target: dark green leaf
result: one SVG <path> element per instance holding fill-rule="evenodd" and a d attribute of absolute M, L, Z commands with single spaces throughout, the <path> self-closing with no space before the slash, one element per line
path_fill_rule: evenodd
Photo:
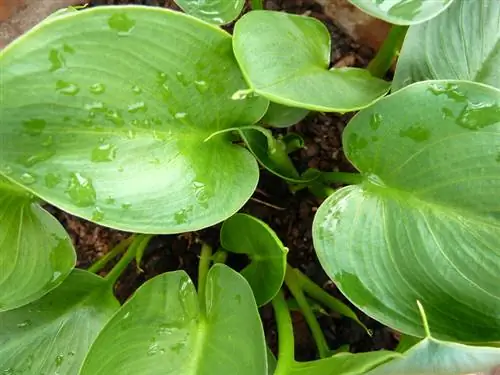
<path fill-rule="evenodd" d="M 288 250 L 284 246 L 273 230 L 263 222 L 258 219 L 246 214 L 236 214 L 224 222 L 220 233 L 221 244 L 225 249 L 238 254 L 247 254 L 252 262 L 240 273 L 246 278 L 253 290 L 258 305 L 261 306 L 269 302 L 278 292 L 283 284 L 286 268 L 286 257 Z"/>
<path fill-rule="evenodd" d="M 431 79 L 456 79 L 474 81 L 488 84 L 500 89 L 500 2 L 489 0 L 455 0 L 453 4 L 444 12 L 432 20 L 423 24 L 410 27 L 399 58 L 393 84 L 393 89 L 397 90 L 411 83 Z"/>
<path fill-rule="evenodd" d="M 15 310 L 0 313 L 0 369 L 4 375 L 34 375 L 49 374 L 76 375 L 91 344 L 103 326 L 120 306 L 112 294 L 111 286 L 103 279 L 95 275 L 82 270 L 74 270 L 60 286 L 39 300 Z"/>
<path fill-rule="evenodd" d="M 45 200 L 73 214 L 115 228 L 144 233 L 174 233 L 195 230 L 222 221 L 237 211 L 253 193 L 258 179 L 257 163 L 249 152 L 222 135 L 204 142 L 208 136 L 218 130 L 256 123 L 265 113 L 268 102 L 262 98 L 231 100 L 231 95 L 246 85 L 233 55 L 230 35 L 216 27 L 186 15 L 160 8 L 127 6 L 93 8 L 47 20 L 0 52 L 1 83 L 0 158 L 12 171 L 10 177 Z"/>
<path fill-rule="evenodd" d="M 256 93 L 282 105 L 318 111 L 335 112 L 344 112 L 353 111 L 368 106 L 387 92 L 389 88 L 389 83 L 371 76 L 366 70 L 354 68 L 329 69 L 331 48 L 330 34 L 324 25 L 314 18 L 269 11 L 253 11 L 242 17 L 236 24 L 234 32 L 233 47 L 238 62 L 250 86 Z"/>
<path fill-rule="evenodd" d="M 498 194 L 500 190 L 500 90 L 476 83 L 455 81 L 430 81 L 410 85 L 354 116 L 342 136 L 346 155 L 355 167 L 366 176 L 362 184 L 340 189 L 326 200 L 317 212 L 313 227 L 314 244 L 323 267 L 342 292 L 359 308 L 379 321 L 404 333 L 422 337 L 423 332 L 414 301 L 420 300 L 425 307 L 436 337 L 472 342 L 495 341 L 500 335 L 500 208 Z"/>
<path fill-rule="evenodd" d="M 69 236 L 59 222 L 37 204 L 30 194 L 0 175 L 0 311 L 10 310 L 29 303 L 38 299 L 59 285 L 70 273 L 76 263 L 76 255 Z"/>
<path fill-rule="evenodd" d="M 207 311 L 201 311 L 194 286 L 185 272 L 179 271 L 163 274 L 146 282 L 112 319 L 102 331 L 93 345 L 79 375 L 118 375 L 129 374 L 156 375 L 160 374 L 195 375 L 233 374 L 246 375 L 267 374 L 265 339 L 261 322 L 252 292 L 244 278 L 226 266 L 218 264 L 212 267 L 207 276 L 206 303 Z"/>
<path fill-rule="evenodd" d="M 451 4 L 453 0 L 349 0 L 351 3 L 370 15 L 384 20 L 390 23 L 402 25 L 407 25 L 421 23 L 434 17 L 445 10 Z"/>
<path fill-rule="evenodd" d="M 183 10 L 187 13 L 208 22 L 218 25 L 226 24 L 231 22 L 237 18 L 243 9 L 246 0 L 174 0 L 179 6 Z"/>
<path fill-rule="evenodd" d="M 296 124 L 306 117 L 310 111 L 306 109 L 290 107 L 275 103 L 271 102 L 265 115 L 262 119 L 263 123 L 277 128 L 288 127 Z"/>

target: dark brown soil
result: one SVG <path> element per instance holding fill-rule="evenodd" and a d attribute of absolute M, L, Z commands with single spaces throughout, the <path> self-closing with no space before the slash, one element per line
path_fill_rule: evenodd
<path fill-rule="evenodd" d="M 262 171 L 259 186 L 253 197 L 242 210 L 259 218 L 271 226 L 289 249 L 289 264 L 299 268 L 320 285 L 334 295 L 345 300 L 321 269 L 312 246 L 311 229 L 315 211 L 321 202 L 307 191 L 301 191 L 294 195 L 289 190 L 284 182 L 266 171 Z M 220 225 L 199 232 L 155 237 L 148 247 L 141 266 L 144 272 L 139 272 L 135 265 L 131 265 L 116 286 L 116 294 L 121 301 L 125 300 L 145 281 L 163 272 L 183 269 L 196 281 L 200 241 L 204 241 L 217 248 Z M 298 169 L 303 170 L 312 167 L 327 171 L 337 170 L 350 171 L 352 167 L 342 153 L 341 134 L 350 116 L 314 113 L 297 125 L 282 131 L 298 133 L 305 139 L 306 148 L 293 154 L 293 159 Z M 387 328 L 360 313 L 363 322 L 374 332 L 373 337 L 369 337 L 362 329 L 347 318 L 320 317 L 320 321 L 332 350 L 349 343 L 353 352 L 395 348 L 395 335 Z M 366 66 L 373 52 L 354 43 L 328 20 L 320 7 L 311 0 L 267 0 L 266 7 L 271 10 L 281 10 L 316 17 L 326 23 L 333 37 L 332 65 Z M 70 233 L 78 252 L 78 266 L 85 269 L 127 235 L 124 233 L 101 227 L 53 209 L 56 216 Z M 297 360 L 309 360 L 315 358 L 316 349 L 306 324 L 300 314 L 294 313 L 296 337 Z M 276 350 L 276 334 L 273 314 L 271 307 L 263 307 L 262 312 L 263 322 L 271 349 Z M 171 6 L 171 0 L 93 0 L 91 5 L 138 3 L 156 6 Z"/>

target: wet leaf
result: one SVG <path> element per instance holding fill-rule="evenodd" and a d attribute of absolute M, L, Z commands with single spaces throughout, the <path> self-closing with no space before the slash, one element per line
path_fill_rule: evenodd
<path fill-rule="evenodd" d="M 229 251 L 240 254 L 246 254 L 250 259 L 250 264 L 240 272 L 252 287 L 258 306 L 264 305 L 273 299 L 280 289 L 283 283 L 286 270 L 286 257 L 288 250 L 283 245 L 281 241 L 273 230 L 266 224 L 257 218 L 244 214 L 236 214 L 224 222 L 220 234 L 221 244 L 223 248 Z"/>
<path fill-rule="evenodd" d="M 53 374 L 76 375 L 91 344 L 101 329 L 119 306 L 108 283 L 102 278 L 83 270 L 74 270 L 61 285 L 39 300 L 15 310 L 0 313 L 0 369 L 5 375 L 16 374 L 30 375 Z"/>
<path fill-rule="evenodd" d="M 322 266 L 343 293 L 359 308 L 372 317 L 401 332 L 420 337 L 424 336 L 419 315 L 415 308 L 415 301 L 420 300 L 425 307 L 436 338 L 474 342 L 498 340 L 500 333 L 500 210 L 498 194 L 500 190 L 500 90 L 476 83 L 456 81 L 427 81 L 408 86 L 356 115 L 345 129 L 343 139 L 346 155 L 356 168 L 366 176 L 363 183 L 338 190 L 324 202 L 317 212 L 313 226 L 314 245 Z"/>
<path fill-rule="evenodd" d="M 424 22 L 436 16 L 447 8 L 455 0 L 367 0 L 349 0 L 352 4 L 374 17 L 379 18 L 393 24 L 406 25 L 416 24 Z"/>
<path fill-rule="evenodd" d="M 224 135 L 205 141 L 214 131 L 256 123 L 263 115 L 269 103 L 263 98 L 231 99 L 232 94 L 246 85 L 233 55 L 230 34 L 211 25 L 181 13 L 159 8 L 131 6 L 95 7 L 49 19 L 0 52 L 1 86 L 2 91 L 0 137 L 3 141 L 0 158 L 12 171 L 10 177 L 43 199 L 68 212 L 113 228 L 142 233 L 181 233 L 206 227 L 230 217 L 248 200 L 258 183 L 258 165 L 251 154 Z"/>
<path fill-rule="evenodd" d="M 30 194 L 0 175 L 0 311 L 10 310 L 29 303 L 38 299 L 59 285 L 70 273 L 76 262 L 76 255 L 70 238 L 59 222 L 36 203 Z"/>
<path fill-rule="evenodd" d="M 236 19 L 242 11 L 245 4 L 245 0 L 174 0 L 180 8 L 189 14 L 203 20 L 217 25 L 221 25 L 229 23 Z"/>
<path fill-rule="evenodd" d="M 121 375 L 126 373 L 146 375 L 169 373 L 180 375 L 239 374 L 244 375 L 267 374 L 265 339 L 261 322 L 252 292 L 244 278 L 226 266 L 218 264 L 212 267 L 207 276 L 206 311 L 199 304 L 194 286 L 185 272 L 179 271 L 162 274 L 146 282 L 119 311 L 106 326 L 95 341 L 81 370 L 81 375 L 94 375 L 98 374 Z"/>
<path fill-rule="evenodd" d="M 326 112 L 344 112 L 353 111 L 368 106 L 381 97 L 388 91 L 390 83 L 371 76 L 367 70 L 352 68 L 338 68 L 329 69 L 331 46 L 330 34 L 325 26 L 319 21 L 313 18 L 272 11 L 252 11 L 237 21 L 234 31 L 233 46 L 237 60 L 250 86 L 256 93 L 282 105 Z"/>
<path fill-rule="evenodd" d="M 454 0 L 453 4 L 444 12 L 437 17 L 426 23 L 410 27 L 399 58 L 393 84 L 393 89 L 397 90 L 411 83 L 431 79 L 458 79 L 479 82 L 500 88 L 500 22 L 500 2 L 488 0 Z"/>

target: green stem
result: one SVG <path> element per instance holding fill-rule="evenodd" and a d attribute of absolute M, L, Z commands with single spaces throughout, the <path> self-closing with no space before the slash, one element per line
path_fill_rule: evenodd
<path fill-rule="evenodd" d="M 335 311 L 355 321 L 362 327 L 366 330 L 367 333 L 371 335 L 371 331 L 362 323 L 354 312 L 345 304 L 332 296 L 311 280 L 304 274 L 300 270 L 296 269 L 295 271 L 299 283 L 304 292 L 312 298 L 323 305 L 331 310 Z"/>
<path fill-rule="evenodd" d="M 375 77 L 383 78 L 389 70 L 402 45 L 408 28 L 407 26 L 393 25 L 388 35 L 375 57 L 369 64 L 367 68 L 370 73 Z"/>
<path fill-rule="evenodd" d="M 205 314 L 206 310 L 205 293 L 206 295 L 206 285 L 207 277 L 211 262 L 212 258 L 212 249 L 208 244 L 203 244 L 202 246 L 199 264 L 198 275 L 198 294 L 200 307 L 203 315 Z"/>
<path fill-rule="evenodd" d="M 119 261 L 112 269 L 105 278 L 111 285 L 115 284 L 118 279 L 132 260 L 133 260 L 137 251 L 145 248 L 148 244 L 153 235 L 140 234 L 135 237 L 131 244 L 126 252 Z"/>
<path fill-rule="evenodd" d="M 212 259 L 213 263 L 216 264 L 220 263 L 224 264 L 227 260 L 228 254 L 223 248 L 220 248 L 213 254 Z"/>
<path fill-rule="evenodd" d="M 276 296 L 272 301 L 272 305 L 275 313 L 278 335 L 278 351 L 277 366 L 274 375 L 289 375 L 295 362 L 294 357 L 294 335 L 292 322 L 289 310 L 282 291 L 280 290 Z"/>
<path fill-rule="evenodd" d="M 359 184 L 364 181 L 364 177 L 358 173 L 342 172 L 322 172 L 320 177 L 323 182 L 328 183 L 356 184 Z"/>
<path fill-rule="evenodd" d="M 309 185 L 307 186 L 309 190 L 313 195 L 319 199 L 326 199 L 336 191 L 332 188 L 324 184 L 314 181 Z"/>
<path fill-rule="evenodd" d="M 263 0 L 251 0 L 251 6 L 253 10 L 263 10 L 264 8 L 263 4 Z"/>
<path fill-rule="evenodd" d="M 330 356 L 330 350 L 318 321 L 304 294 L 295 269 L 288 265 L 287 268 L 285 278 L 285 282 L 293 296 L 295 298 L 310 329 L 317 346 L 320 358 L 325 358 Z"/>
<path fill-rule="evenodd" d="M 119 254 L 123 253 L 127 248 L 130 244 L 134 238 L 134 235 L 133 235 L 126 238 L 120 242 L 110 251 L 93 264 L 86 270 L 92 273 L 97 273 L 103 269 L 109 262 Z"/>

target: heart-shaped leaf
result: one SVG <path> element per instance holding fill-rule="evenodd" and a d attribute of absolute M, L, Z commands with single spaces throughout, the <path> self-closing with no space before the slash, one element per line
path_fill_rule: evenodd
<path fill-rule="evenodd" d="M 500 348 L 469 346 L 452 342 L 441 341 L 428 337 L 404 353 L 403 357 L 395 359 L 365 374 L 368 375 L 451 375 L 481 373 L 488 374 L 493 367 L 500 365 Z"/>
<path fill-rule="evenodd" d="M 108 375 L 139 374 L 143 375 L 164 374 L 188 375 L 237 374 L 244 375 L 267 374 L 266 349 L 263 331 L 255 301 L 251 289 L 243 277 L 226 266 L 219 264 L 211 268 L 207 277 L 205 311 L 199 305 L 195 289 L 189 277 L 182 271 L 173 272 L 160 275 L 145 283 L 121 309 L 105 327 L 93 345 L 81 370 L 81 375 L 91 375 L 104 374 Z"/>
<path fill-rule="evenodd" d="M 313 226 L 314 244 L 322 266 L 344 294 L 364 312 L 387 325 L 410 335 L 423 336 L 420 318 L 414 307 L 417 299 L 425 306 L 436 337 L 478 342 L 499 340 L 500 332 L 500 199 L 500 90 L 476 83 L 456 81 L 428 81 L 410 85 L 354 116 L 343 134 L 343 143 L 346 154 L 355 167 L 365 175 L 365 183 L 340 189 L 323 203 L 316 215 Z"/>
<path fill-rule="evenodd" d="M 336 112 L 344 112 L 353 111 L 368 106 L 387 92 L 389 88 L 389 83 L 371 76 L 366 70 L 354 68 L 329 69 L 331 49 L 330 35 L 326 27 L 319 21 L 313 18 L 270 11 L 254 11 L 247 14 L 237 21 L 234 31 L 233 46 L 237 60 L 251 88 L 258 94 L 280 104 L 317 111 Z"/>
<path fill-rule="evenodd" d="M 29 303 L 41 297 L 60 284 L 68 276 L 75 265 L 76 257 L 71 240 L 60 223 L 35 202 L 31 194 L 0 176 L 0 311 L 10 310 Z"/>
<path fill-rule="evenodd" d="M 74 270 L 61 285 L 39 300 L 15 310 L 0 313 L 0 369 L 2 374 L 13 375 L 21 374 L 26 375 L 55 374 L 76 375 L 91 344 L 103 326 L 120 306 L 112 294 L 111 289 L 108 282 L 98 276 L 82 270 Z"/>
<path fill-rule="evenodd" d="M 283 245 L 281 241 L 273 230 L 266 224 L 257 218 L 244 214 L 236 214 L 224 222 L 220 235 L 221 244 L 223 248 L 232 252 L 240 254 L 247 254 L 252 262 L 240 272 L 247 280 L 252 288 L 258 305 L 261 306 L 267 303 L 274 298 L 280 289 L 283 283 L 286 270 L 286 257 L 288 250 Z"/>
<path fill-rule="evenodd" d="M 285 106 L 280 104 L 271 102 L 265 115 L 262 119 L 263 123 L 271 126 L 279 128 L 288 127 L 296 124 L 307 116 L 309 112 L 309 110 L 301 108 L 297 108 Z"/>
<path fill-rule="evenodd" d="M 236 19 L 242 11 L 245 4 L 245 0 L 174 0 L 182 10 L 191 15 L 206 21 L 217 25 L 221 25 L 229 23 Z"/>
<path fill-rule="evenodd" d="M 426 23 L 410 27 L 399 58 L 393 83 L 393 89 L 397 90 L 411 83 L 431 79 L 454 79 L 467 80 L 485 83 L 500 89 L 500 2 L 488 0 L 455 0 L 451 6 L 437 17 Z"/>
<path fill-rule="evenodd" d="M 49 19 L 0 52 L 1 87 L 0 158 L 13 172 L 10 177 L 47 201 L 73 214 L 119 229 L 145 233 L 166 233 L 185 232 L 212 225 L 234 214 L 252 194 L 258 181 L 258 165 L 248 151 L 232 143 L 225 135 L 204 142 L 209 135 L 222 129 L 255 123 L 265 113 L 268 103 L 263 97 L 233 101 L 230 96 L 245 84 L 233 55 L 230 34 L 187 15 L 160 8 L 128 6 L 94 8 Z"/>
<path fill-rule="evenodd" d="M 445 10 L 455 0 L 368 0 L 349 0 L 352 4 L 374 17 L 379 18 L 393 24 L 406 25 L 421 23 L 434 17 Z"/>
<path fill-rule="evenodd" d="M 377 366 L 392 359 L 399 357 L 399 354 L 388 351 L 376 351 L 372 352 L 354 354 L 348 353 L 341 353 L 331 357 L 319 360 L 307 362 L 295 362 L 289 373 L 293 375 L 359 375 L 363 374 Z"/>

